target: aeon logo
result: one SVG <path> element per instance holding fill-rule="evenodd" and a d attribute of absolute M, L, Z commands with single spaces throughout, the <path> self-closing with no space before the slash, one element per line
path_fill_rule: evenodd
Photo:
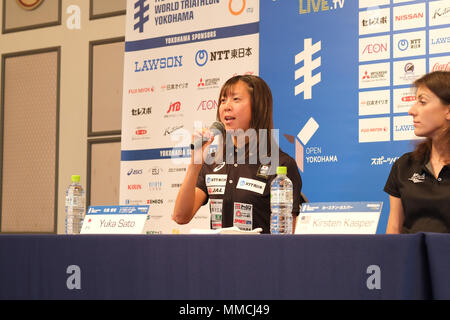
<path fill-rule="evenodd" d="M 241 0 L 242 4 L 242 6 L 233 5 L 233 0 L 229 0 L 229 2 L 228 7 L 231 14 L 236 16 L 241 14 L 244 10 L 246 6 L 246 0 Z M 234 2 L 240 2 L 235 0 Z M 239 8 L 238 10 L 234 10 L 237 8 Z"/>
<path fill-rule="evenodd" d="M 208 52 L 205 50 L 200 50 L 196 52 L 195 60 L 196 64 L 201 67 L 205 65 L 208 61 Z"/>

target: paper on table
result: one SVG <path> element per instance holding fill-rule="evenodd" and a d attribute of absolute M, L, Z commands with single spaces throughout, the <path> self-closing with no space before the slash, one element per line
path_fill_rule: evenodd
<path fill-rule="evenodd" d="M 233 227 L 224 228 L 216 229 L 192 229 L 190 230 L 190 234 L 259 234 L 262 232 L 262 228 L 256 228 L 250 231 L 247 231 L 241 230 L 237 227 L 233 226 Z"/>

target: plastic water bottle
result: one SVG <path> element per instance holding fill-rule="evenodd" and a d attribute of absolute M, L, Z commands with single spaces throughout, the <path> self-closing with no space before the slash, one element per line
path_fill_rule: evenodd
<path fill-rule="evenodd" d="M 293 185 L 291 180 L 287 176 L 287 167 L 277 167 L 277 175 L 271 183 L 270 199 L 271 209 L 271 217 L 270 230 L 271 234 L 292 234 L 293 222 L 292 212 L 293 206 Z"/>
<path fill-rule="evenodd" d="M 71 183 L 66 190 L 65 209 L 66 218 L 65 219 L 65 234 L 78 234 L 80 233 L 85 213 L 85 193 L 80 183 L 80 175 L 71 175 Z"/>

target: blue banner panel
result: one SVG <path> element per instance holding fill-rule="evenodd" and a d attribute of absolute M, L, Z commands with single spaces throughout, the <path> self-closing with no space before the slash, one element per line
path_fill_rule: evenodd
<path fill-rule="evenodd" d="M 383 189 L 393 163 L 405 152 L 412 151 L 418 140 L 413 131 L 412 119 L 407 113 L 415 98 L 410 84 L 425 73 L 445 65 L 449 57 L 448 45 L 443 44 L 438 39 L 450 36 L 449 19 L 443 19 L 440 6 L 445 6 L 446 1 L 414 1 L 382 0 L 370 1 L 318 0 L 276 1 L 261 1 L 260 40 L 260 74 L 271 87 L 274 99 L 274 127 L 280 129 L 280 147 L 296 159 L 304 184 L 303 192 L 312 202 L 353 201 L 383 201 L 384 205 L 377 233 L 385 233 L 389 210 L 389 199 Z"/>

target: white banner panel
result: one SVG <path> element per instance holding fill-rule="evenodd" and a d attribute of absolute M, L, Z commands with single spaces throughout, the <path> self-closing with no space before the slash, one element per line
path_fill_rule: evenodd
<path fill-rule="evenodd" d="M 195 128 L 209 127 L 216 119 L 219 91 L 223 83 L 233 75 L 242 74 L 258 74 L 259 52 L 259 0 L 247 1 L 193 0 L 170 1 L 127 0 L 127 12 L 124 75 L 122 129 L 122 147 L 120 204 L 150 205 L 150 217 L 144 229 L 145 233 L 159 234 L 176 233 L 188 233 L 191 228 L 210 228 L 209 204 L 202 207 L 189 224 L 181 226 L 172 221 L 171 217 L 177 193 L 185 175 L 190 156 L 191 136 Z"/>

